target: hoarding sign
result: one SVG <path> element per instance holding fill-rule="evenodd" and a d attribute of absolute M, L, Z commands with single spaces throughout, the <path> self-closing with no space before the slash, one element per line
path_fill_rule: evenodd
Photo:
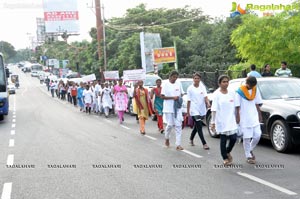
<path fill-rule="evenodd" d="M 77 0 L 45 0 L 43 1 L 44 13 L 44 18 L 46 30 L 46 33 L 61 33 L 65 32 L 72 33 L 79 33 L 79 14 L 77 6 Z"/>
<path fill-rule="evenodd" d="M 176 52 L 174 47 L 170 47 L 166 48 L 161 48 L 153 49 L 153 61 L 155 64 L 164 63 L 172 63 L 176 62 Z"/>

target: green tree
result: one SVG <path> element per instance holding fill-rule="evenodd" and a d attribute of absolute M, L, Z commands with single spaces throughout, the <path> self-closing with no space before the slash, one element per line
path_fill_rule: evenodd
<path fill-rule="evenodd" d="M 14 46 L 8 42 L 4 41 L 0 41 L 0 51 L 3 55 L 5 60 L 7 61 L 5 62 L 11 62 L 13 58 L 16 54 L 17 52 L 15 50 Z"/>

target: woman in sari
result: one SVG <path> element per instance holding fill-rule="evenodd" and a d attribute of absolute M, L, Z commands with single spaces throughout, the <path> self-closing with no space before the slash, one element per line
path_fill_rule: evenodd
<path fill-rule="evenodd" d="M 157 87 L 153 88 L 151 91 L 151 98 L 152 100 L 154 96 L 154 111 L 157 117 L 157 125 L 160 133 L 162 133 L 164 132 L 163 121 L 163 111 L 162 113 L 163 107 L 163 101 L 164 101 L 161 97 L 161 88 L 162 90 L 161 83 L 162 83 L 161 79 L 157 79 L 156 82 Z"/>
<path fill-rule="evenodd" d="M 139 80 L 137 84 L 138 87 L 134 89 L 134 95 L 136 106 L 136 112 L 138 116 L 139 120 L 140 128 L 140 132 L 142 135 L 146 134 L 145 129 L 145 121 L 148 120 L 149 115 L 152 115 L 151 102 L 149 96 L 148 90 L 147 89 L 143 87 L 143 81 Z"/>

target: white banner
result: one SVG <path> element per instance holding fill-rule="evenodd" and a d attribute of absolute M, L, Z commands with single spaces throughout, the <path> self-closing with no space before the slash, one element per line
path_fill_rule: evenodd
<path fill-rule="evenodd" d="M 119 78 L 119 71 L 104 71 L 104 76 L 105 80 L 118 80 Z"/>
<path fill-rule="evenodd" d="M 96 78 L 95 74 L 92 74 L 84 76 L 82 78 L 84 82 L 88 82 L 96 80 Z"/>
<path fill-rule="evenodd" d="M 143 80 L 143 82 L 146 78 L 146 73 L 144 69 L 138 69 L 134 70 L 124 70 L 123 73 L 123 81 L 134 81 Z"/>

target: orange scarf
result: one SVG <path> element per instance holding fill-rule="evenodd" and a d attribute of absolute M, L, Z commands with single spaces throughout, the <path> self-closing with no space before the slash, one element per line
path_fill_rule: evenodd
<path fill-rule="evenodd" d="M 251 101 L 252 99 L 253 101 L 256 95 L 256 87 L 255 85 L 252 89 L 252 91 L 251 96 L 248 89 L 245 85 L 242 85 L 237 91 L 239 95 L 245 99 Z"/>

